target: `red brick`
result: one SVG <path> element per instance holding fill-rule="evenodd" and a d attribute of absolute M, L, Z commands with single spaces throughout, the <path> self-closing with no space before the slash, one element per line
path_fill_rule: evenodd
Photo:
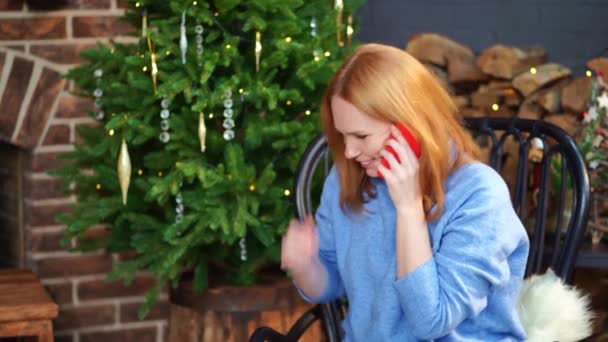
<path fill-rule="evenodd" d="M 60 10 L 65 8 L 71 0 L 55 0 L 51 1 L 45 0 L 28 0 L 26 1 L 29 11 L 45 11 Z"/>
<path fill-rule="evenodd" d="M 59 223 L 55 219 L 57 215 L 68 213 L 72 211 L 72 204 L 56 204 L 36 205 L 38 206 L 30 205 L 26 206 L 26 222 L 30 227 L 55 225 Z"/>
<path fill-rule="evenodd" d="M 67 283 L 52 284 L 44 286 L 49 293 L 52 298 L 58 305 L 71 304 L 73 303 L 73 286 L 71 282 L 65 282 Z"/>
<path fill-rule="evenodd" d="M 97 226 L 91 227 L 84 233 L 83 233 L 82 237 L 76 238 L 75 242 L 76 247 L 81 247 L 81 241 L 86 243 L 87 242 L 99 241 L 110 236 L 112 232 L 102 225 Z"/>
<path fill-rule="evenodd" d="M 0 19 L 0 36 L 4 40 L 18 40 L 41 39 L 51 39 L 66 38 L 66 21 L 65 17 L 43 17 L 39 18 Z"/>
<path fill-rule="evenodd" d="M 54 323 L 54 329 L 58 331 L 83 327 L 87 327 L 95 325 L 107 325 L 115 323 L 115 314 L 114 305 L 110 304 L 108 305 L 87 306 L 70 308 L 60 308 L 59 314 Z M 114 340 L 106 340 L 110 342 Z"/>
<path fill-rule="evenodd" d="M 4 92 L 0 101 L 0 108 L 3 108 L 0 112 L 0 136 L 10 139 L 12 136 L 27 87 L 30 81 L 30 77 L 32 72 L 33 66 L 32 62 L 21 58 L 15 57 L 12 66 Z"/>
<path fill-rule="evenodd" d="M 63 89 L 65 81 L 61 79 L 61 75 L 57 72 L 44 68 L 41 74 L 33 94 L 32 99 L 27 110 L 27 114 L 17 138 L 16 143 L 20 146 L 31 147 L 38 143 L 45 124 L 50 114 L 53 103 Z"/>
<path fill-rule="evenodd" d="M 81 17 L 73 17 L 73 31 L 74 37 L 113 37 L 127 34 L 134 31 L 133 26 L 125 22 L 120 20 L 120 17 L 114 16 L 104 16 L 106 17 L 98 16 L 85 16 Z"/>
<path fill-rule="evenodd" d="M 52 258 L 38 260 L 37 263 L 38 275 L 43 278 L 66 277 L 93 274 L 104 274 L 109 272 L 112 267 L 112 261 L 109 255 L 75 255 L 75 256 Z"/>
<path fill-rule="evenodd" d="M 137 277 L 129 286 L 125 286 L 122 280 L 110 282 L 107 282 L 103 280 L 98 280 L 84 281 L 79 283 L 77 288 L 79 300 L 83 301 L 88 300 L 132 296 L 142 296 L 150 289 L 153 284 L 153 279 L 150 277 Z"/>
<path fill-rule="evenodd" d="M 111 5 L 111 1 L 109 0 L 69 0 L 69 5 L 68 3 L 67 8 L 76 9 L 109 9 Z"/>
<path fill-rule="evenodd" d="M 117 254 L 119 262 L 120 261 L 130 261 L 135 259 L 138 255 L 139 254 L 135 251 L 127 251 L 119 254 Z"/>
<path fill-rule="evenodd" d="M 138 303 L 125 303 L 121 304 L 120 309 L 120 319 L 121 323 L 136 322 L 140 321 L 138 317 L 138 312 L 143 302 Z M 169 317 L 169 303 L 165 300 L 159 300 L 144 319 L 145 320 L 167 320 Z"/>
<path fill-rule="evenodd" d="M 0 10 L 3 11 L 11 11 L 22 10 L 23 8 L 23 0 L 0 0 Z"/>
<path fill-rule="evenodd" d="M 49 10 L 72 9 L 109 9 L 111 5 L 111 0 L 55 0 L 51 1 L 47 0 L 28 0 L 27 2 L 30 10 L 34 11 L 43 10 L 49 11 Z"/>
<path fill-rule="evenodd" d="M 62 191 L 61 187 L 62 183 L 60 178 L 53 178 L 51 179 L 27 179 L 25 184 L 26 192 L 26 197 L 33 199 L 43 199 L 64 197 L 65 195 Z"/>
<path fill-rule="evenodd" d="M 125 0 L 117 0 L 117 7 L 120 8 L 129 8 L 130 6 L 130 5 L 129 1 Z"/>
<path fill-rule="evenodd" d="M 51 252 L 67 250 L 68 246 L 61 246 L 60 242 L 64 234 L 61 232 L 37 232 L 33 231 L 35 232 L 30 232 L 28 242 L 30 246 L 30 250 L 33 252 Z"/>
<path fill-rule="evenodd" d="M 41 57 L 56 63 L 63 64 L 79 64 L 84 61 L 79 57 L 81 52 L 95 46 L 90 44 L 68 44 L 52 45 L 32 45 L 30 48 L 30 53 Z"/>
<path fill-rule="evenodd" d="M 59 100 L 58 108 L 55 114 L 55 118 L 80 118 L 89 117 L 86 111 L 93 111 L 94 107 L 92 99 L 76 96 L 68 93 L 64 93 Z"/>
<path fill-rule="evenodd" d="M 116 342 L 131 342 L 135 341 L 140 342 L 156 342 L 156 327 L 146 327 L 144 328 L 134 328 L 121 330 L 107 331 L 91 332 L 81 333 L 80 340 L 82 342 L 105 342 L 109 341 Z"/>
<path fill-rule="evenodd" d="M 63 145 L 71 143 L 70 139 L 71 129 L 69 125 L 60 124 L 62 125 L 54 125 L 50 126 L 44 138 L 43 143 L 44 146 L 51 145 Z"/>
<path fill-rule="evenodd" d="M 33 153 L 28 155 L 28 165 L 29 171 L 36 172 L 46 172 L 53 169 L 56 169 L 68 163 L 70 161 L 62 160 L 57 157 L 62 153 L 58 152 L 49 152 L 47 153 Z"/>

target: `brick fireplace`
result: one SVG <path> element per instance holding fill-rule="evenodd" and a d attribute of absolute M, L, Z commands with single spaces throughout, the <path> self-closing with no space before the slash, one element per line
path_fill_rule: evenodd
<path fill-rule="evenodd" d="M 91 125 L 95 122 L 86 115 L 86 110 L 93 107 L 92 103 L 70 94 L 74 86 L 61 77 L 62 73 L 80 62 L 79 52 L 96 44 L 97 40 L 107 41 L 109 37 L 119 40 L 131 28 L 117 19 L 123 15 L 125 5 L 118 0 L 68 0 L 56 2 L 61 8 L 35 10 L 32 6 L 42 1 L 28 3 L 21 0 L 0 1 L 0 267 L 25 267 L 35 272 L 60 308 L 60 313 L 54 324 L 56 341 L 163 341 L 167 330 L 166 319 L 168 311 L 165 297 L 144 321 L 138 321 L 137 311 L 151 282 L 150 277 L 142 275 L 128 288 L 119 283 L 105 283 L 103 279 L 112 266 L 112 261 L 118 256 L 99 253 L 87 254 L 75 254 L 67 251 L 68 246 L 60 245 L 62 225 L 55 221 L 56 215 L 69 211 L 74 199 L 62 194 L 60 181 L 48 175 L 48 171 L 61 165 L 56 155 L 73 149 L 73 144 L 79 140 L 75 132 L 78 125 Z"/>

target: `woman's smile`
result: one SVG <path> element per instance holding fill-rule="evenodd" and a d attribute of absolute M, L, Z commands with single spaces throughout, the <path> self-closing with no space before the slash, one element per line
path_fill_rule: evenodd
<path fill-rule="evenodd" d="M 367 169 L 371 167 L 376 159 L 374 158 L 370 159 L 368 159 L 363 161 L 359 161 L 359 162 L 363 168 Z"/>

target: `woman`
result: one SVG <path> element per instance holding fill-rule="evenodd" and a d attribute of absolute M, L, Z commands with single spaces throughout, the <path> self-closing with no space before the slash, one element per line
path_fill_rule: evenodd
<path fill-rule="evenodd" d="M 345 294 L 349 301 L 348 314 L 343 324 L 346 341 L 520 341 L 526 337 L 514 308 L 527 261 L 529 243 L 525 230 L 512 207 L 508 190 L 502 178 L 493 169 L 478 161 L 479 152 L 473 140 L 460 125 L 457 110 L 447 93 L 422 64 L 400 49 L 376 44 L 360 46 L 345 62 L 332 81 L 323 100 L 323 127 L 335 164 L 325 182 L 316 221 L 310 216 L 302 222 L 292 221 L 282 241 L 282 267 L 292 273 L 296 285 L 305 299 L 311 302 L 326 302 Z M 395 123 L 404 124 L 420 144 L 421 155 L 418 160 Z M 386 151 L 387 145 L 394 149 L 396 156 Z M 388 168 L 380 162 L 385 157 Z"/>

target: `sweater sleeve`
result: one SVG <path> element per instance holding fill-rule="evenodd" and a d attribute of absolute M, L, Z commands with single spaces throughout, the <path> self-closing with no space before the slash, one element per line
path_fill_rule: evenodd
<path fill-rule="evenodd" d="M 297 288 L 301 295 L 306 301 L 313 303 L 318 303 L 331 301 L 342 295 L 344 291 L 341 279 L 338 270 L 335 243 L 335 234 L 333 224 L 332 214 L 337 206 L 339 208 L 339 192 L 338 179 L 335 168 L 332 169 L 326 180 L 323 189 L 320 205 L 315 215 L 316 228 L 319 239 L 319 256 L 322 263 L 325 267 L 328 275 L 326 288 L 322 295 L 316 298 L 312 298 L 306 295 L 302 290 Z"/>
<path fill-rule="evenodd" d="M 394 283 L 407 325 L 418 339 L 434 339 L 446 335 L 466 319 L 475 316 L 487 306 L 487 298 L 492 287 L 504 285 L 510 280 L 510 269 L 507 259 L 511 252 L 527 238 L 524 230 L 512 207 L 506 187 L 504 183 L 474 191 L 451 216 L 443 231 L 439 248 L 435 252 L 431 259 Z"/>

